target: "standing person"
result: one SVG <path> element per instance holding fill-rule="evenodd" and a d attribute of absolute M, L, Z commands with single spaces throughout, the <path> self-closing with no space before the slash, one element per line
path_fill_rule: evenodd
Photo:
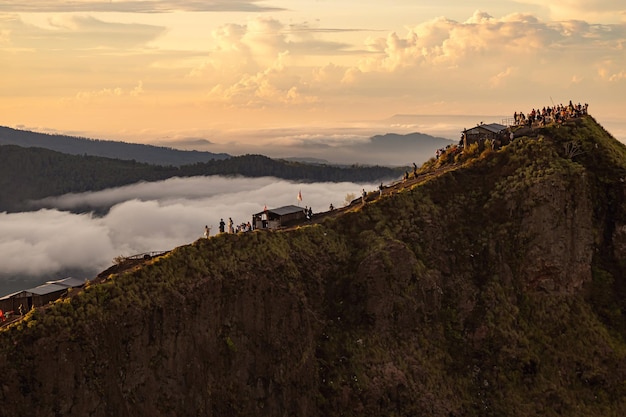
<path fill-rule="evenodd" d="M 382 196 L 384 187 L 382 181 L 379 187 L 379 196 Z"/>
<path fill-rule="evenodd" d="M 362 205 L 365 205 L 365 202 L 367 194 L 365 190 L 363 188 L 362 193 Z"/>
<path fill-rule="evenodd" d="M 233 226 L 233 222 L 232 218 L 229 217 L 228 224 L 228 233 L 234 233 Z"/>
<path fill-rule="evenodd" d="M 210 236 L 210 227 L 209 229 L 208 225 L 205 225 L 204 237 L 208 239 Z"/>
<path fill-rule="evenodd" d="M 219 231 L 220 233 L 224 233 L 225 231 L 225 223 L 223 219 L 220 219 L 219 227 Z"/>

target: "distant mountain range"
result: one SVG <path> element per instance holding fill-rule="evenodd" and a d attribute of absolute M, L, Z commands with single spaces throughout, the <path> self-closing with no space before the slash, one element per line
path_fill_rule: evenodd
<path fill-rule="evenodd" d="M 233 156 L 226 153 L 214 153 L 205 151 L 183 150 L 170 147 L 76 137 L 64 135 L 48 134 L 9 128 L 0 126 L 0 145 L 17 145 L 23 147 L 37 147 L 72 155 L 105 157 L 164 166 L 180 166 L 227 159 Z M 434 155 L 435 150 L 453 143 L 451 140 L 422 133 L 398 134 L 376 135 L 365 141 L 331 145 L 320 143 L 314 143 L 295 148 L 299 153 L 288 158 L 284 157 L 279 159 L 315 164 L 333 164 L 350 165 L 355 163 L 372 165 L 405 166 L 413 162 L 421 163 Z M 276 159 L 275 149 L 266 148 L 264 154 Z M 294 150 L 283 148 L 279 153 L 285 154 Z"/>
<path fill-rule="evenodd" d="M 166 166 L 170 165 L 179 166 L 225 159 L 232 157 L 225 153 L 215 153 L 200 151 L 186 151 L 172 148 L 141 144 L 130 143 L 119 141 L 102 140 L 62 135 L 55 135 L 15 129 L 0 126 L 0 145 L 10 144 L 25 147 L 38 147 L 72 155 L 82 155 L 97 156 L 125 160 L 133 160 L 137 162 Z"/>
<path fill-rule="evenodd" d="M 349 142 L 345 144 L 338 144 L 328 145 L 317 143 L 301 149 L 304 155 L 293 157 L 288 159 L 314 163 L 325 163 L 327 158 L 332 160 L 336 163 L 348 164 L 357 162 L 367 164 L 379 164 L 389 166 L 408 166 L 413 162 L 420 164 L 434 156 L 436 150 L 455 143 L 453 140 L 416 132 L 407 134 L 399 134 L 391 133 L 373 136 L 368 140 L 357 142 Z"/>

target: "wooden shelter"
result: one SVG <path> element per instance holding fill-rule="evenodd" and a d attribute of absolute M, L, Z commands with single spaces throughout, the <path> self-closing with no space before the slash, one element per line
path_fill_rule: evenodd
<path fill-rule="evenodd" d="M 305 219 L 306 215 L 303 208 L 293 205 L 289 205 L 273 209 L 267 209 L 252 215 L 252 222 L 254 229 L 275 229 L 293 224 L 294 224 Z"/>
<path fill-rule="evenodd" d="M 19 315 L 20 307 L 23 314 L 27 313 L 31 308 L 41 306 L 56 300 L 66 293 L 69 288 L 81 287 L 85 284 L 85 280 L 68 277 L 63 279 L 53 281 L 49 281 L 44 284 L 33 288 L 12 293 L 0 298 L 0 310 L 7 312 L 12 312 Z"/>
<path fill-rule="evenodd" d="M 480 143 L 488 140 L 499 141 L 502 145 L 508 139 L 506 135 L 507 130 L 507 126 L 496 123 L 486 124 L 481 123 L 475 127 L 463 131 L 463 146 L 465 148 L 474 143 Z"/>

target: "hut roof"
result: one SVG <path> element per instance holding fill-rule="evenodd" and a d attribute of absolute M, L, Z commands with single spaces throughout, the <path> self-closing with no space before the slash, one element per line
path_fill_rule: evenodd
<path fill-rule="evenodd" d="M 71 277 L 67 277 L 67 278 L 56 280 L 51 281 L 47 281 L 46 284 L 54 284 L 66 287 L 79 287 L 84 285 L 85 284 L 85 280 L 83 280 Z"/>
<path fill-rule="evenodd" d="M 489 124 L 481 124 L 474 127 L 470 129 L 467 129 L 466 132 L 470 132 L 470 131 L 483 129 L 488 131 L 492 133 L 499 133 L 507 129 L 507 127 L 501 124 L 496 123 L 493 123 Z"/>
<path fill-rule="evenodd" d="M 289 205 L 287 206 L 280 207 L 278 208 L 265 210 L 255 214 L 256 215 L 260 215 L 266 212 L 275 214 L 281 216 L 295 213 L 304 211 L 302 207 L 295 206 L 293 205 Z"/>
<path fill-rule="evenodd" d="M 37 295 L 45 295 L 60 291 L 63 291 L 67 289 L 67 286 L 65 286 L 54 284 L 48 283 L 26 290 L 25 291 L 25 292 L 29 292 L 34 294 Z"/>
<path fill-rule="evenodd" d="M 0 299 L 1 300 L 6 300 L 11 298 L 17 295 L 22 293 L 26 293 L 27 292 L 22 290 L 20 291 L 15 292 L 2 296 Z"/>

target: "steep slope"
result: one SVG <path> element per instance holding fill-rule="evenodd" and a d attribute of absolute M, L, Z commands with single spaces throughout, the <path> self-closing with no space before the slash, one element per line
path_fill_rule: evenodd
<path fill-rule="evenodd" d="M 45 309 L 32 311 L 23 321 L 0 333 L 0 415 L 7 416 L 149 416 L 199 415 L 204 416 L 382 416 L 620 416 L 626 414 L 626 328 L 624 324 L 624 260 L 626 256 L 626 229 L 623 180 L 626 176 L 626 149 L 588 117 L 533 132 L 499 151 L 474 149 L 450 159 L 459 164 L 444 174 L 429 176 L 321 223 L 282 232 L 256 232 L 203 239 L 133 269 L 109 275 L 80 292 Z M 436 168 L 448 160 L 446 155 L 426 165 Z"/>

